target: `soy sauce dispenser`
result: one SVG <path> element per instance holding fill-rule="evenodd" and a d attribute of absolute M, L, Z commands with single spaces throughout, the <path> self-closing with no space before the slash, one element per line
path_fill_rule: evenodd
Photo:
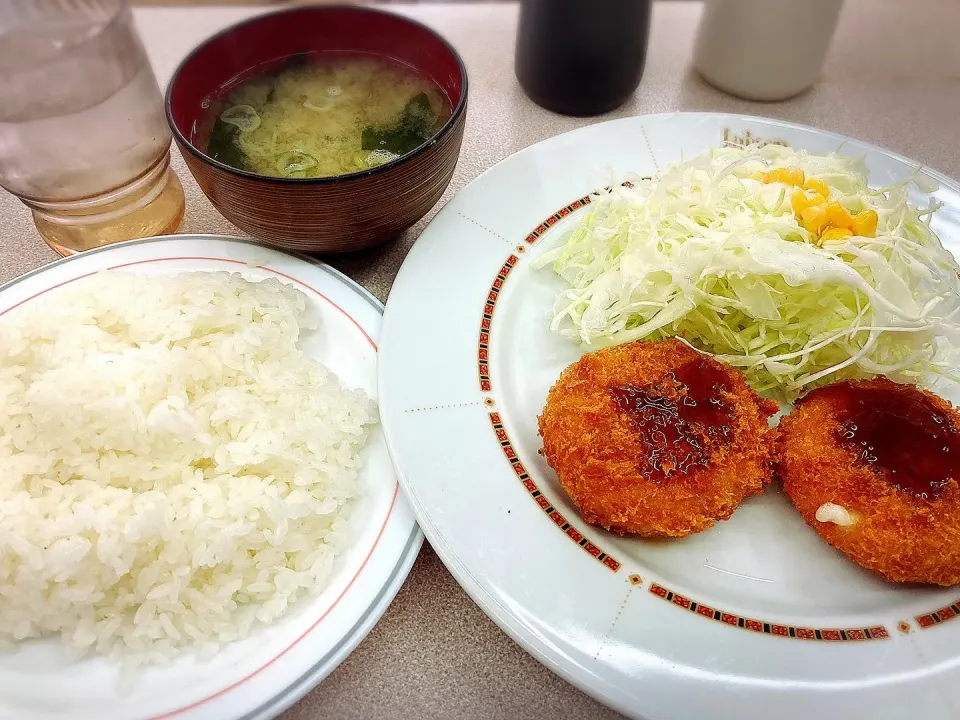
<path fill-rule="evenodd" d="M 614 109 L 626 102 L 637 88 L 643 72 L 648 40 L 652 0 L 521 0 L 515 59 L 515 71 L 521 87 L 532 100 L 546 109 L 565 115 L 582 116 L 597 115 Z"/>

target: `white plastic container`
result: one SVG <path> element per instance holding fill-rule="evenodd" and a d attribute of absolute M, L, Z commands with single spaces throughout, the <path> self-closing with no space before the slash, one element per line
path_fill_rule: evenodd
<path fill-rule="evenodd" d="M 696 42 L 694 61 L 695 67 L 707 82 L 725 92 L 750 100 L 777 101 L 796 95 L 812 85 L 818 77 L 836 27 L 843 0 L 706 0 Z"/>

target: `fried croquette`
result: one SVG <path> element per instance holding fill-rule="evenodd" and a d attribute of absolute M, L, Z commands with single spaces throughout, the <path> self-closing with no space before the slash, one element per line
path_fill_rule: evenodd
<path fill-rule="evenodd" d="M 782 420 L 778 448 L 778 468 L 785 492 L 806 521 L 821 537 L 856 563 L 892 581 L 952 585 L 960 581 L 960 415 L 950 404 L 929 392 L 881 378 L 865 381 L 844 382 L 816 389 L 800 400 L 791 414 Z"/>
<path fill-rule="evenodd" d="M 770 428 L 767 419 L 777 411 L 777 404 L 760 397 L 746 383 L 741 372 L 697 352 L 677 339 L 660 342 L 636 342 L 590 353 L 565 369 L 549 393 L 539 424 L 544 456 L 586 522 L 623 534 L 679 537 L 698 532 L 728 518 L 746 497 L 761 492 L 771 479 L 776 430 Z"/>

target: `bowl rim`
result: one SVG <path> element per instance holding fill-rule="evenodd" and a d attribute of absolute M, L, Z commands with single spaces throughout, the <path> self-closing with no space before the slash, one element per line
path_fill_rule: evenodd
<path fill-rule="evenodd" d="M 468 77 L 465 65 L 460 55 L 450 42 L 434 30 L 423 23 L 401 14 L 361 5 L 336 4 L 330 5 L 296 7 L 256 15 L 228 26 L 206 38 L 194 47 L 178 64 L 170 78 L 164 94 L 164 103 L 166 119 L 179 147 L 185 148 L 200 160 L 222 171 L 244 178 L 274 183 L 297 185 L 303 184 L 316 185 L 334 184 L 361 179 L 390 170 L 420 154 L 435 145 L 453 129 L 465 111 L 468 93 Z M 268 18 L 289 14 L 322 14 L 330 11 L 346 11 L 369 14 L 386 15 L 407 23 L 435 37 L 453 57 L 459 69 L 462 85 L 460 97 L 450 116 L 440 129 L 421 144 L 412 150 L 383 164 L 364 170 L 345 174 L 312 178 L 293 178 L 264 175 L 232 167 L 213 158 L 198 148 L 186 138 L 172 117 L 172 92 L 186 65 L 204 48 L 212 42 L 243 27 L 261 22 Z"/>

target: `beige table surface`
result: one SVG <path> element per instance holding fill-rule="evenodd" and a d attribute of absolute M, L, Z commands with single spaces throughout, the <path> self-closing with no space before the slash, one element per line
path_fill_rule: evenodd
<path fill-rule="evenodd" d="M 714 110 L 770 116 L 823 127 L 892 149 L 956 177 L 960 177 L 960 6 L 957 0 L 848 0 L 820 83 L 793 100 L 772 105 L 739 101 L 711 89 L 689 71 L 692 44 L 701 7 L 697 2 L 656 2 L 645 74 L 634 99 L 607 118 L 677 110 Z M 548 671 L 503 634 L 467 597 L 426 544 L 406 583 L 385 616 L 353 654 L 318 687 L 284 715 L 282 720 L 317 720 L 321 718 L 600 718 L 616 716 Z M 512 62 L 517 13 L 516 5 L 460 5 L 390 6 L 430 25 L 446 36 L 461 52 L 469 72 L 469 109 L 461 159 L 443 201 L 485 169 L 525 146 L 592 121 L 560 117 L 538 108 L 523 95 L 513 75 Z M 137 8 L 137 21 L 161 85 L 165 85 L 179 60 L 204 37 L 257 11 L 248 7 L 191 8 Z M 0 282 L 56 258 L 40 241 L 24 208 L 10 196 L 0 194 Z M 397 269 L 426 221 L 421 222 L 389 247 L 332 261 L 385 301 Z M 181 232 L 238 233 L 205 199 L 175 151 L 174 166 L 187 192 L 187 211 Z"/>

